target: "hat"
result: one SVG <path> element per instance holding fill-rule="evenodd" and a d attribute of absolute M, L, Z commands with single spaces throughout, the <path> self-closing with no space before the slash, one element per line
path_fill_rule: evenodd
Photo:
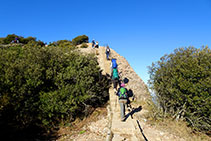
<path fill-rule="evenodd" d="M 125 84 L 123 83 L 121 83 L 121 87 L 125 87 Z"/>

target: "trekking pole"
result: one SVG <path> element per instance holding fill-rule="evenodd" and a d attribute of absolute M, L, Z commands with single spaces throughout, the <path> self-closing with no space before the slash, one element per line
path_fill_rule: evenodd
<path fill-rule="evenodd" d="M 142 133 L 143 138 L 144 137 L 145 141 L 149 141 L 148 140 L 145 135 L 144 136 L 143 130 L 141 127 L 139 120 L 136 120 L 137 123 L 141 133 Z"/>

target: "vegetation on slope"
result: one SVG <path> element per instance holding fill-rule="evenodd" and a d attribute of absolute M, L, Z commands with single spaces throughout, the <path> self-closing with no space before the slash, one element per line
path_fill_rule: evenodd
<path fill-rule="evenodd" d="M 149 68 L 150 80 L 149 82 L 152 90 L 155 92 L 160 109 L 159 109 L 163 116 L 170 116 L 176 119 L 185 119 L 188 123 L 194 130 L 204 131 L 208 133 L 211 129 L 211 55 L 211 50 L 207 47 L 197 49 L 193 47 L 187 48 L 181 48 L 177 49 L 172 53 L 168 55 L 161 57 L 160 61 L 152 64 Z"/>
<path fill-rule="evenodd" d="M 54 46 L 42 47 L 38 44 L 34 42 L 30 42 L 23 46 L 9 47 L 0 49 L 0 123 L 9 124 L 6 126 L 14 125 L 11 127 L 17 130 L 24 130 L 33 127 L 39 128 L 45 131 L 49 131 L 57 126 L 61 123 L 73 121 L 77 117 L 89 114 L 91 107 L 97 107 L 103 105 L 108 99 L 108 92 L 109 82 L 107 78 L 101 74 L 101 71 L 96 58 L 94 55 L 82 55 L 74 50 L 73 46 L 67 46 L 63 45 L 71 43 L 67 41 L 58 41 L 58 44 Z"/>

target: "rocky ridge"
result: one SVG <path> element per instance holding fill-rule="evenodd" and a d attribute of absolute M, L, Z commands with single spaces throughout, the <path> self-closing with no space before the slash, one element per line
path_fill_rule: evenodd
<path fill-rule="evenodd" d="M 145 104 L 139 104 L 140 101 L 148 102 L 152 102 L 151 97 L 146 86 L 143 81 L 135 72 L 124 57 L 120 55 L 111 48 L 111 58 L 117 58 L 118 68 L 121 73 L 122 78 L 126 78 L 130 80 L 126 86 L 128 89 L 132 90 L 135 97 L 136 102 L 131 104 L 133 108 L 132 111 L 125 111 L 128 117 L 126 122 L 120 122 L 120 108 L 117 97 L 114 93 L 112 86 L 109 90 L 109 94 L 110 98 L 109 103 L 107 107 L 107 117 L 103 116 L 100 116 L 97 121 L 88 123 L 84 126 L 82 130 L 86 131 L 85 133 L 72 136 L 67 135 L 59 139 L 60 140 L 88 141 L 104 141 L 102 140 L 111 141 L 109 140 L 116 141 L 140 141 L 144 140 L 163 141 L 174 140 L 179 141 L 183 141 L 184 139 L 173 134 L 171 134 L 164 130 L 157 129 L 149 124 L 148 124 L 146 120 L 142 115 L 148 112 Z M 87 48 L 80 48 L 79 51 L 86 53 L 92 53 L 97 55 L 98 59 L 99 65 L 103 71 L 102 74 L 110 74 L 110 61 L 106 61 L 105 51 L 105 47 L 100 47 L 97 49 L 92 49 L 90 42 Z"/>

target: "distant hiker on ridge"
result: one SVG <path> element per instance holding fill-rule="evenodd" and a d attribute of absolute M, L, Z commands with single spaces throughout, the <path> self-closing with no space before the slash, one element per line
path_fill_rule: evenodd
<path fill-rule="evenodd" d="M 105 54 L 106 52 L 106 57 L 108 61 L 109 59 L 110 49 L 108 45 L 107 44 L 106 50 Z"/>
<path fill-rule="evenodd" d="M 127 89 L 125 88 L 125 84 L 123 83 L 121 83 L 120 87 L 117 92 L 117 94 L 119 98 L 120 109 L 121 121 L 124 121 L 125 119 L 125 105 L 127 104 L 128 98 L 127 93 Z"/>
<path fill-rule="evenodd" d="M 99 48 L 99 44 L 97 40 L 96 43 L 95 48 Z"/>
<path fill-rule="evenodd" d="M 18 37 L 15 37 L 15 43 L 19 43 Z"/>
<path fill-rule="evenodd" d="M 93 38 L 92 43 L 92 48 L 96 47 L 95 46 L 95 40 Z"/>

